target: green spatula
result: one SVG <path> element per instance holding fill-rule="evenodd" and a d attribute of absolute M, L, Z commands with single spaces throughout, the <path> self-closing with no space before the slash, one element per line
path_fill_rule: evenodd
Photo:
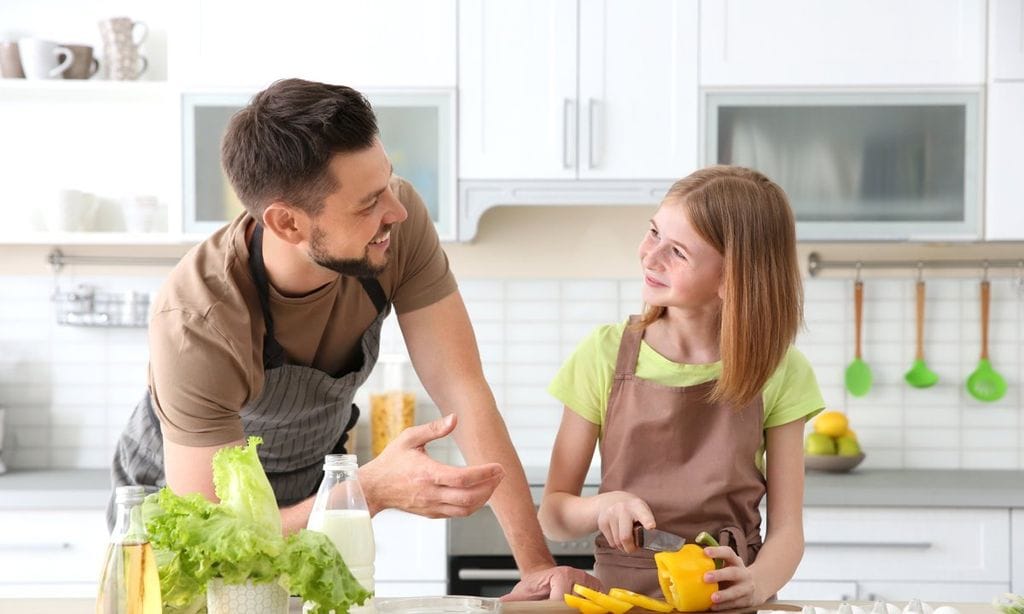
<path fill-rule="evenodd" d="M 845 373 L 845 384 L 848 391 L 855 396 L 864 396 L 870 390 L 872 382 L 872 374 L 869 366 L 861 358 L 861 337 L 863 302 L 863 282 L 857 280 L 854 286 L 855 310 L 855 358 L 847 367 Z"/>
<path fill-rule="evenodd" d="M 981 356 L 975 371 L 971 373 L 966 382 L 967 391 L 975 398 L 981 401 L 990 402 L 998 400 L 1005 395 L 1007 387 L 1005 379 L 993 369 L 989 361 L 988 352 L 989 309 L 990 303 L 990 285 L 988 279 L 981 281 Z"/>
<path fill-rule="evenodd" d="M 905 375 L 905 380 L 912 386 L 919 388 L 927 388 L 937 383 L 939 376 L 926 365 L 924 358 L 923 342 L 925 297 L 925 281 L 918 281 L 916 285 L 916 351 L 914 363 L 911 368 Z"/>

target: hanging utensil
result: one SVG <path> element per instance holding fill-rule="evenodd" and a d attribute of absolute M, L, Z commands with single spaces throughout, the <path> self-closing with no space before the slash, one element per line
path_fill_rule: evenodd
<path fill-rule="evenodd" d="M 1006 380 L 993 369 L 989 361 L 988 348 L 989 315 L 990 299 L 990 284 L 987 278 L 987 265 L 986 273 L 981 283 L 981 352 L 980 359 L 976 368 L 966 381 L 967 390 L 973 397 L 981 401 L 990 402 L 996 401 L 1004 396 L 1007 388 Z"/>
<path fill-rule="evenodd" d="M 855 396 L 864 396 L 870 390 L 872 382 L 872 374 L 869 366 L 862 360 L 861 347 L 862 314 L 863 308 L 863 283 L 859 278 L 859 264 L 858 267 L 858 276 L 854 284 L 855 330 L 855 356 L 853 360 L 848 366 L 845 372 L 845 384 L 848 391 Z"/>
<path fill-rule="evenodd" d="M 923 340 L 924 326 L 925 296 L 925 283 L 921 277 L 921 266 L 919 263 L 918 274 L 918 280 L 916 284 L 916 344 L 915 359 L 911 368 L 905 375 L 905 379 L 912 387 L 923 388 L 931 387 L 938 382 L 938 375 L 927 366 L 924 357 L 924 344 Z"/>

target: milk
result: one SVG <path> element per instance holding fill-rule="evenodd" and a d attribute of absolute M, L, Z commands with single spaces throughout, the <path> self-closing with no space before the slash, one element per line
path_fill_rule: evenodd
<path fill-rule="evenodd" d="M 338 550 L 355 579 L 368 591 L 374 591 L 374 570 L 375 548 L 371 519 L 368 511 L 353 509 L 338 509 L 311 513 L 307 529 L 326 534 Z"/>

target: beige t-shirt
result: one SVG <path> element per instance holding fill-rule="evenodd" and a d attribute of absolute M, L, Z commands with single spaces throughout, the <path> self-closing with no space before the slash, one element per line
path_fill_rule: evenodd
<path fill-rule="evenodd" d="M 244 438 L 239 410 L 260 395 L 264 381 L 262 352 L 265 327 L 256 287 L 250 271 L 246 229 L 253 220 L 245 213 L 188 252 L 172 271 L 156 298 L 149 333 L 150 346 L 149 389 L 165 437 L 178 444 L 194 446 L 212 446 Z M 335 281 L 299 299 L 284 297 L 270 286 L 270 307 L 275 326 L 275 337 L 287 353 L 287 363 L 313 367 L 331 374 L 345 373 L 359 366 L 361 337 L 378 312 L 357 278 L 339 275 Z M 408 218 L 392 230 L 391 259 L 378 280 L 398 313 L 409 312 L 436 302 L 456 291 L 457 285 L 423 201 L 408 182 L 396 177 L 391 186 L 408 211 Z"/>

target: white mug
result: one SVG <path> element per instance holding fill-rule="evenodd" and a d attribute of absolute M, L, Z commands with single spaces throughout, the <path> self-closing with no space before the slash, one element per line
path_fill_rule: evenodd
<path fill-rule="evenodd" d="M 121 202 L 126 231 L 137 233 L 155 232 L 161 229 L 160 218 L 163 212 L 156 196 L 146 195 L 125 197 Z"/>
<path fill-rule="evenodd" d="M 50 232 L 76 232 L 93 230 L 99 202 L 94 195 L 73 189 L 66 189 L 57 191 L 46 212 L 47 228 Z"/>
<path fill-rule="evenodd" d="M 74 60 L 73 53 L 68 48 L 53 42 L 31 37 L 19 39 L 18 48 L 25 77 L 29 79 L 51 79 L 60 78 L 63 74 L 72 64 Z M 60 56 L 64 56 L 62 62 Z"/>

